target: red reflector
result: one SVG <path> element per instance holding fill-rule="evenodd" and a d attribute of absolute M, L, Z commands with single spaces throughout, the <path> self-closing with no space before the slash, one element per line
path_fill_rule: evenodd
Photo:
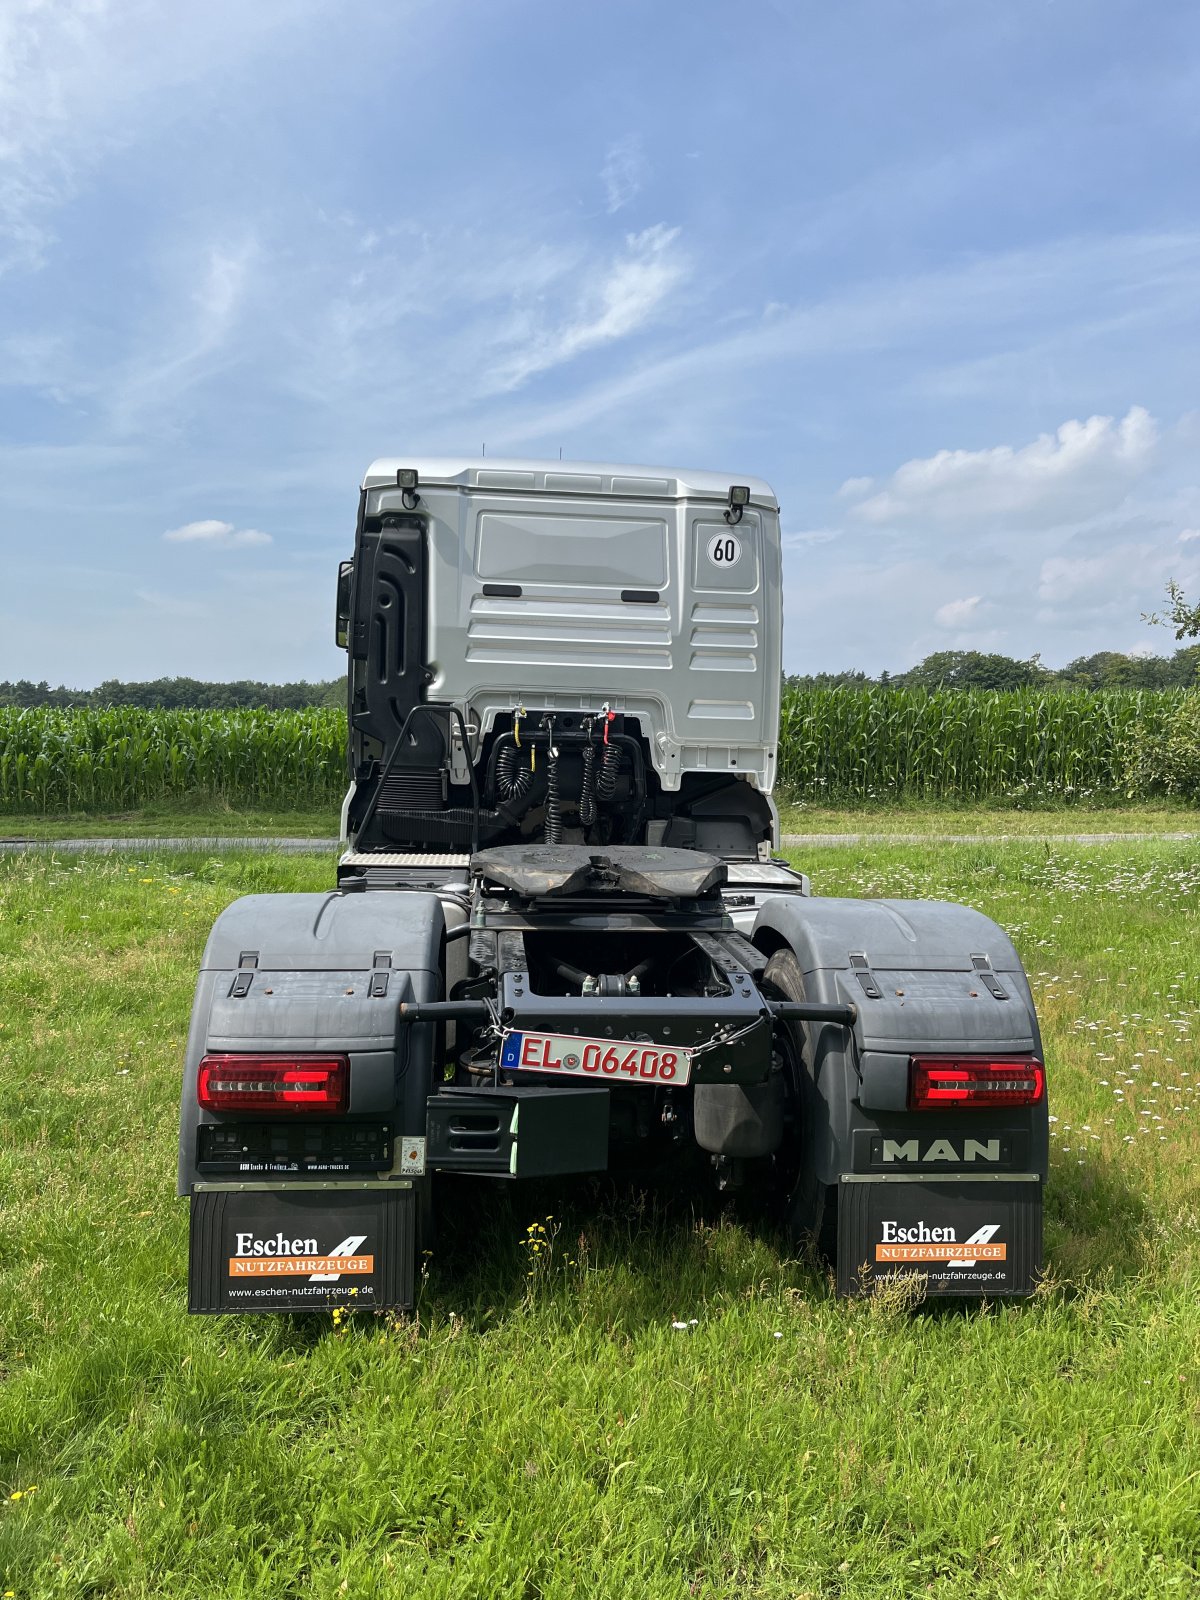
<path fill-rule="evenodd" d="M 241 1055 L 206 1055 L 200 1063 L 197 1092 L 199 1105 L 209 1111 L 240 1111 L 244 1110 L 301 1113 L 313 1111 L 332 1113 L 345 1111 L 348 1102 L 349 1061 L 347 1056 L 301 1056 Z"/>
<path fill-rule="evenodd" d="M 909 1107 L 914 1110 L 935 1109 L 939 1107 L 1004 1106 L 1031 1105 L 1042 1101 L 1045 1090 L 1045 1072 L 1042 1062 L 1030 1057 L 1017 1057 L 1000 1059 L 911 1057 Z"/>

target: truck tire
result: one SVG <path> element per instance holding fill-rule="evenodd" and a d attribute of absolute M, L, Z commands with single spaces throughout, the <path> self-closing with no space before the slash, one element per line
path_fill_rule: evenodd
<path fill-rule="evenodd" d="M 784 1075 L 794 1121 L 794 1150 L 782 1168 L 784 1222 L 789 1242 L 796 1246 L 812 1244 L 823 1259 L 834 1265 L 837 1258 L 838 1188 L 815 1177 L 813 1129 L 825 1111 L 813 1074 L 804 1024 L 788 1024 L 780 1031 L 779 1040 L 784 1059 Z M 763 987 L 790 1001 L 807 1000 L 803 971 L 792 949 L 784 947 L 771 956 L 763 975 Z"/>

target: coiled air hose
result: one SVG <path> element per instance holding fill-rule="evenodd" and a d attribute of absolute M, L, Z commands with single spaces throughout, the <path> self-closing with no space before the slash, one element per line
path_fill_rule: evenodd
<path fill-rule="evenodd" d="M 515 745 L 506 745 L 499 754 L 496 765 L 496 783 L 502 797 L 509 800 L 519 800 L 525 797 L 531 787 L 533 776 L 530 767 L 521 763 L 520 753 Z"/>
<path fill-rule="evenodd" d="M 597 819 L 596 798 L 597 786 L 596 763 L 596 750 L 591 738 L 591 726 L 590 718 L 585 727 L 588 739 L 582 750 L 583 773 L 579 804 L 580 825 L 585 828 L 591 827 Z"/>
<path fill-rule="evenodd" d="M 547 784 L 544 808 L 544 841 L 548 844 L 556 844 L 562 841 L 562 816 L 559 786 L 558 757 L 559 753 L 556 747 L 551 744 L 548 751 L 547 770 Z"/>
<path fill-rule="evenodd" d="M 601 755 L 600 769 L 596 781 L 596 791 L 601 799 L 610 799 L 615 795 L 621 756 L 619 747 L 608 740 L 608 729 L 606 723 Z"/>
<path fill-rule="evenodd" d="M 612 799 L 615 794 L 621 757 L 619 747 L 609 742 L 609 729 L 616 716 L 606 702 L 602 709 L 601 716 L 603 731 L 600 765 L 600 769 L 595 781 L 595 792 L 601 799 Z"/>

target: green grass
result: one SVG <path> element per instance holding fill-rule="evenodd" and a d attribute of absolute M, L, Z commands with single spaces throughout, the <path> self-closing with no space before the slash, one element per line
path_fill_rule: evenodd
<path fill-rule="evenodd" d="M 883 804 L 859 807 L 820 808 L 783 802 L 780 822 L 785 833 L 861 833 L 873 835 L 982 835 L 1012 837 L 1049 836 L 1083 833 L 1200 833 L 1200 809 L 1177 802 L 1137 807 L 1007 809 L 1000 807 L 968 807 Z M 41 816 L 0 813 L 0 839 L 48 840 L 103 837 L 155 838 L 274 837 L 337 838 L 341 818 L 337 809 L 299 811 L 277 810 L 243 810 L 209 801 L 185 800 L 132 810 Z"/>
<path fill-rule="evenodd" d="M 999 806 L 928 805 L 883 803 L 862 806 L 820 807 L 780 801 L 781 829 L 786 833 L 861 833 L 877 835 L 982 835 L 1012 837 L 1049 836 L 1094 833 L 1200 833 L 1200 808 L 1182 803 L 1161 802 L 1155 805 L 1012 809 Z"/>
<path fill-rule="evenodd" d="M 0 813 L 0 839 L 48 840 L 105 837 L 156 838 L 267 837 L 338 838 L 341 816 L 338 808 L 302 811 L 280 810 L 242 810 L 209 802 L 201 804 L 194 801 L 171 805 L 163 804 L 132 810 L 99 811 L 45 816 Z"/>
<path fill-rule="evenodd" d="M 789 1257 L 770 1227 L 682 1194 L 561 1188 L 474 1189 L 428 1265 L 417 1320 L 190 1319 L 183 1313 L 187 1218 L 173 1191 L 177 1085 L 195 968 L 212 917 L 237 893 L 323 887 L 327 862 L 266 857 L 16 858 L 0 866 L 0 1378 L 0 1592 L 33 1597 L 400 1596 L 558 1600 L 562 1597 L 980 1597 L 1151 1596 L 1195 1593 L 1200 1577 L 1200 1181 L 1196 1169 L 1199 868 L 1191 845 L 1159 842 L 1083 850 L 1032 843 L 806 851 L 802 861 L 823 893 L 941 893 L 981 906 L 1013 930 L 1035 983 L 1045 1024 L 1055 1126 L 1047 1226 L 1049 1281 L 1031 1303 L 924 1309 L 836 1301 L 824 1272 Z M 550 1216 L 553 1254 L 531 1270 L 526 1227 Z"/>

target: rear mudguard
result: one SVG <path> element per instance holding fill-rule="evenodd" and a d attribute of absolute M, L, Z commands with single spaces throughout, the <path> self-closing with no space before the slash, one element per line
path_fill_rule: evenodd
<path fill-rule="evenodd" d="M 328 893 L 254 895 L 234 901 L 216 921 L 206 947 L 196 988 L 182 1089 L 179 1177 L 180 1195 L 204 1175 L 196 1167 L 197 1129 L 213 1117 L 197 1107 L 197 1068 L 206 1052 L 340 1052 L 350 1055 L 350 1115 L 396 1118 L 396 1132 L 423 1133 L 434 1046 L 432 1025 L 397 1025 L 401 1003 L 439 999 L 445 926 L 441 903 L 434 894 L 373 895 Z"/>
<path fill-rule="evenodd" d="M 333 893 L 255 895 L 235 901 L 217 920 L 206 947 L 195 995 L 182 1087 L 178 1193 L 192 1197 L 190 1303 L 192 1310 L 292 1310 L 350 1303 L 380 1307 L 412 1304 L 416 1220 L 423 1186 L 426 1106 L 434 1074 L 437 1025 L 399 1023 L 400 1005 L 442 998 L 445 928 L 442 904 L 435 894 L 376 895 Z M 348 1109 L 335 1118 L 262 1116 L 257 1143 L 249 1119 L 215 1115 L 197 1104 L 198 1068 L 205 1054 L 345 1054 L 350 1068 Z M 332 1270 L 330 1257 L 349 1263 Z"/>
<path fill-rule="evenodd" d="M 914 1055 L 1042 1058 L 1041 1038 L 1029 985 L 1012 941 L 994 922 L 971 908 L 936 901 L 883 901 L 781 896 L 762 906 L 753 929 L 753 941 L 768 954 L 786 948 L 795 953 L 807 1000 L 855 1006 L 854 1027 L 803 1023 L 798 1032 L 804 1071 L 798 1162 L 809 1192 L 839 1193 L 838 1283 L 846 1293 L 866 1286 L 858 1270 L 863 1260 L 892 1261 L 895 1255 L 879 1252 L 888 1236 L 951 1229 L 946 1240 L 924 1241 L 915 1258 L 929 1274 L 931 1291 L 946 1293 L 1028 1293 L 1040 1264 L 1041 1191 L 1048 1167 L 1048 1124 L 1045 1098 L 1031 1106 L 914 1111 L 909 1108 L 910 1061 Z M 979 1206 L 985 1194 L 1007 1232 L 1004 1271 L 947 1260 L 946 1242 L 971 1238 L 980 1226 Z"/>

